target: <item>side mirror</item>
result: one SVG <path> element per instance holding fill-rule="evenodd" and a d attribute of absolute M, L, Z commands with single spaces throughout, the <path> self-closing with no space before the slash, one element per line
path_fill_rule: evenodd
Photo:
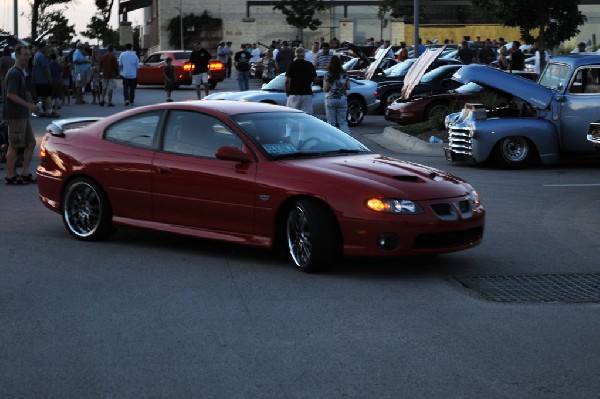
<path fill-rule="evenodd" d="M 217 159 L 238 162 L 245 163 L 249 163 L 253 161 L 252 155 L 241 150 L 235 147 L 227 146 L 223 146 L 218 149 L 215 155 Z"/>

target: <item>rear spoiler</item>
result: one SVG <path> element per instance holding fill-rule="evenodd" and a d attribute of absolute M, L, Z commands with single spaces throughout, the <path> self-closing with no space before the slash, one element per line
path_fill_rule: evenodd
<path fill-rule="evenodd" d="M 78 129 L 98 121 L 104 119 L 99 117 L 80 117 L 76 118 L 72 118 L 56 120 L 49 124 L 46 128 L 46 132 L 54 136 L 64 136 L 65 131 L 73 129 Z"/>

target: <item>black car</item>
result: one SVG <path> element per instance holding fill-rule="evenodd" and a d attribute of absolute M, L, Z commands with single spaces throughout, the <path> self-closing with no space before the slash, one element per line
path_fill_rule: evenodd
<path fill-rule="evenodd" d="M 453 64 L 441 65 L 435 60 L 428 69 L 430 71 L 423 75 L 419 82 L 412 90 L 411 95 L 417 94 L 436 93 L 443 92 L 457 88 L 460 84 L 450 78 L 463 64 Z M 383 112 L 389 104 L 400 98 L 404 82 L 404 78 L 407 72 L 406 70 L 399 80 L 383 81 L 378 82 L 376 96 L 380 101 L 380 110 Z M 410 66 L 415 62 L 413 61 Z"/>

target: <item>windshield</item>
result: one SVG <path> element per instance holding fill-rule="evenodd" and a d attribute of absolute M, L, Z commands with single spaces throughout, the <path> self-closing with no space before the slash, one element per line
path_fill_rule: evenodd
<path fill-rule="evenodd" d="M 189 60 L 191 56 L 191 51 L 184 51 L 180 52 L 174 52 L 173 54 L 175 59 L 178 60 Z"/>
<path fill-rule="evenodd" d="M 441 66 L 430 71 L 424 74 L 421 79 L 421 83 L 428 83 L 432 82 L 441 81 L 445 77 L 449 77 L 459 68 L 452 66 Z"/>
<path fill-rule="evenodd" d="M 383 71 L 384 75 L 390 77 L 399 76 L 404 77 L 412 65 L 415 61 L 414 59 L 410 60 L 406 60 L 391 67 Z"/>
<path fill-rule="evenodd" d="M 285 88 L 285 74 L 280 74 L 273 79 L 269 82 L 263 85 L 262 88 L 264 90 L 274 91 L 278 91 L 283 92 Z"/>
<path fill-rule="evenodd" d="M 340 130 L 316 118 L 304 113 L 278 113 L 258 113 L 234 115 L 230 118 L 240 126 L 267 155 L 274 159 L 303 157 L 328 156 L 346 154 L 371 152 L 366 146 Z"/>
<path fill-rule="evenodd" d="M 538 81 L 539 84 L 549 89 L 556 91 L 561 91 L 564 87 L 566 83 L 565 81 L 568 75 L 569 71 L 569 66 L 564 64 L 559 64 L 549 63 L 543 72 L 541 76 Z"/>

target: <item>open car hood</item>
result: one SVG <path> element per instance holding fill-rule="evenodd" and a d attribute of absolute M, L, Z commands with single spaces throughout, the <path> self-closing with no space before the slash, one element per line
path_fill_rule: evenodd
<path fill-rule="evenodd" d="M 483 65 L 470 64 L 464 66 L 455 73 L 452 78 L 464 84 L 472 82 L 507 93 L 517 97 L 539 109 L 543 109 L 547 108 L 551 101 L 554 93 L 549 89 L 542 86 L 535 82 L 506 72 L 498 69 Z"/>
<path fill-rule="evenodd" d="M 382 51 L 378 52 L 377 56 L 373 62 L 369 65 L 365 73 L 365 79 L 370 80 L 373 76 L 377 70 L 377 69 L 383 60 L 386 56 L 388 52 L 389 47 Z"/>
<path fill-rule="evenodd" d="M 404 84 L 401 93 L 401 99 L 405 100 L 410 98 L 413 90 L 419 83 L 422 77 L 428 70 L 431 65 L 442 53 L 445 50 L 446 46 L 444 45 L 438 48 L 430 48 L 425 51 L 409 69 L 404 79 Z"/>
<path fill-rule="evenodd" d="M 345 47 L 349 49 L 359 58 L 364 61 L 368 66 L 371 62 L 371 61 L 368 56 L 368 55 L 363 52 L 361 48 L 357 46 L 352 43 L 348 42 L 344 42 L 342 47 Z"/>

